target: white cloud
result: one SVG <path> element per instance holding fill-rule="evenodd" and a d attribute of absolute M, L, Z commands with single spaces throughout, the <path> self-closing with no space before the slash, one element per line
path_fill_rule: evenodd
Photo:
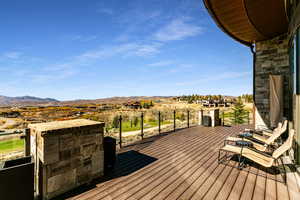
<path fill-rule="evenodd" d="M 74 70 L 63 70 L 61 71 L 56 71 L 52 73 L 33 74 L 30 76 L 32 81 L 40 83 L 42 83 L 56 80 L 60 80 L 68 78 L 78 73 Z"/>
<path fill-rule="evenodd" d="M 98 37 L 93 35 L 89 36 L 76 35 L 72 36 L 69 38 L 74 41 L 78 41 L 85 42 L 91 41 L 97 39 L 97 38 Z"/>
<path fill-rule="evenodd" d="M 165 61 L 161 61 L 154 63 L 148 64 L 148 66 L 155 67 L 169 66 L 173 64 L 174 64 L 174 62 L 169 60 Z"/>
<path fill-rule="evenodd" d="M 150 56 L 156 54 L 160 52 L 160 46 L 161 48 L 162 44 L 158 43 L 140 44 L 136 43 L 125 43 L 127 44 L 115 45 L 108 47 L 104 47 L 98 50 L 94 50 L 88 51 L 76 57 L 79 61 L 85 61 L 93 59 L 101 59 L 109 57 L 118 56 L 128 57 L 129 56 Z"/>
<path fill-rule="evenodd" d="M 97 11 L 97 12 L 108 15 L 113 15 L 114 13 L 112 9 L 106 8 L 99 8 Z"/>
<path fill-rule="evenodd" d="M 194 85 L 206 82 L 215 81 L 230 79 L 233 79 L 245 77 L 249 76 L 252 73 L 247 71 L 248 72 L 226 72 L 215 75 L 215 74 L 203 76 L 204 77 L 198 77 L 200 78 L 194 81 L 182 82 L 180 82 L 175 85 L 179 86 Z"/>
<path fill-rule="evenodd" d="M 202 33 L 203 32 L 203 28 L 199 26 L 187 23 L 187 20 L 182 18 L 183 19 L 176 19 L 172 21 L 167 25 L 163 27 L 154 34 L 154 39 L 159 41 L 166 42 L 166 41 L 179 40 L 186 39 L 184 38 L 195 36 Z"/>
<path fill-rule="evenodd" d="M 3 57 L 11 59 L 16 59 L 20 58 L 23 54 L 22 52 L 14 51 L 10 51 L 12 52 L 7 52 L 3 54 Z"/>

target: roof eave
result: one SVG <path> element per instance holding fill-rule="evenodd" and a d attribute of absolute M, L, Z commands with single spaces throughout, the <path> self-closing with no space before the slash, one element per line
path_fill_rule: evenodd
<path fill-rule="evenodd" d="M 215 21 L 217 26 L 225 33 L 235 40 L 238 41 L 238 42 L 250 47 L 252 46 L 252 43 L 250 42 L 244 41 L 234 36 L 233 34 L 226 30 L 226 29 L 222 24 L 221 22 L 213 11 L 213 10 L 211 6 L 209 1 L 203 0 L 205 6 L 208 12 L 213 19 Z"/>

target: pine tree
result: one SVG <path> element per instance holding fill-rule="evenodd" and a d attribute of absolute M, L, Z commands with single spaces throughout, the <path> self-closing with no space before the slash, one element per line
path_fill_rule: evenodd
<path fill-rule="evenodd" d="M 135 117 L 133 123 L 136 128 L 139 122 L 139 118 L 137 117 Z"/>
<path fill-rule="evenodd" d="M 119 116 L 117 115 L 115 116 L 114 116 L 112 124 L 113 128 L 119 128 Z"/>
<path fill-rule="evenodd" d="M 247 117 L 247 111 L 243 108 L 245 107 L 242 102 L 241 100 L 238 100 L 236 104 L 234 105 L 233 112 L 230 113 L 231 115 L 230 119 L 233 124 L 243 124 L 245 121 Z"/>

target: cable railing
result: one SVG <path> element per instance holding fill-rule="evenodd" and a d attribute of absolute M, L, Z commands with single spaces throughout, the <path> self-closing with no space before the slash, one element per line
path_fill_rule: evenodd
<path fill-rule="evenodd" d="M 224 126 L 241 125 L 249 125 L 253 123 L 252 115 L 250 111 L 245 111 L 241 113 L 236 111 L 222 111 L 220 114 L 221 121 L 221 125 Z"/>
<path fill-rule="evenodd" d="M 199 124 L 199 120 L 200 110 L 192 109 L 178 109 L 174 110 L 149 110 L 131 111 L 114 113 L 114 115 L 106 118 L 104 136 L 109 136 L 115 139 L 119 148 L 142 140 L 148 138 L 169 132 L 173 132 L 179 129 L 191 127 Z M 9 159 L 21 157 L 25 155 L 29 155 L 30 140 L 29 129 L 22 129 L 24 130 L 5 132 L 0 132 L 0 162 Z M 233 110 L 221 110 L 219 114 L 219 118 L 221 122 L 219 125 L 228 126 L 243 124 L 252 124 L 253 122 L 252 116 L 250 112 L 246 111 L 241 114 Z"/>
<path fill-rule="evenodd" d="M 30 136 L 29 129 L 25 129 L 21 130 L 7 132 L 3 131 L 4 132 L 0 132 L 0 163 L 10 159 L 22 157 L 30 154 Z"/>
<path fill-rule="evenodd" d="M 186 110 L 172 110 L 168 111 L 150 110 L 139 111 L 141 112 L 127 113 L 121 113 L 113 118 L 114 119 L 106 124 L 106 131 L 105 136 L 110 136 L 116 139 L 117 145 L 121 148 L 126 145 L 157 135 L 168 132 L 172 132 L 183 128 L 187 128 L 196 125 L 197 121 L 196 117 L 198 117 L 196 111 Z"/>

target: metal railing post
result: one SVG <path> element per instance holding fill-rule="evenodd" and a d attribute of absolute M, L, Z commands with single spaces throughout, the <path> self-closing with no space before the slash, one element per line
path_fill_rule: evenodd
<path fill-rule="evenodd" d="M 119 145 L 121 149 L 122 147 L 122 117 L 120 114 L 119 121 Z"/>
<path fill-rule="evenodd" d="M 250 123 L 250 113 L 251 112 L 247 111 L 247 116 L 248 126 Z"/>
<path fill-rule="evenodd" d="M 236 111 L 234 111 L 234 122 L 235 126 L 237 123 L 237 119 L 235 118 L 237 118 Z"/>
<path fill-rule="evenodd" d="M 191 111 L 187 110 L 187 125 L 188 129 L 190 127 L 189 120 L 190 116 L 190 112 Z"/>
<path fill-rule="evenodd" d="M 222 124 L 224 127 L 225 123 L 225 115 L 223 110 L 222 115 Z"/>
<path fill-rule="evenodd" d="M 30 142 L 31 144 L 30 137 L 30 130 L 31 129 L 27 128 L 25 130 L 25 156 L 30 156 L 31 152 L 31 148 L 30 150 L 31 145 Z"/>
<path fill-rule="evenodd" d="M 158 115 L 158 129 L 160 135 L 161 132 L 161 113 L 159 110 Z"/>
<path fill-rule="evenodd" d="M 143 125 L 144 123 L 144 114 L 142 111 L 141 116 L 141 137 L 143 141 L 144 135 L 144 129 L 143 131 L 144 127 Z"/>
<path fill-rule="evenodd" d="M 176 129 L 176 110 L 174 110 L 173 114 L 174 126 L 174 130 L 173 130 L 175 133 Z"/>

